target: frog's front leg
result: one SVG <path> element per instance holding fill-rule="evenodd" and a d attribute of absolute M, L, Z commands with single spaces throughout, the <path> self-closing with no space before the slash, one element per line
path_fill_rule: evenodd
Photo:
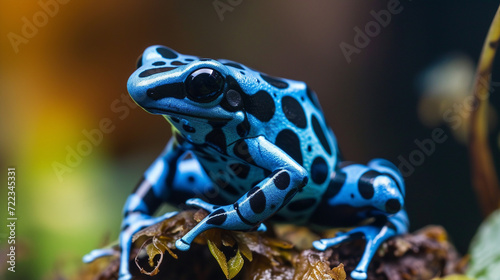
<path fill-rule="evenodd" d="M 131 275 L 129 271 L 129 264 L 133 235 L 141 229 L 173 216 L 177 212 L 170 212 L 158 217 L 152 216 L 161 204 L 171 197 L 175 187 L 169 178 L 173 178 L 178 168 L 179 158 L 187 151 L 172 138 L 161 155 L 157 158 L 147 170 L 135 189 L 129 196 L 123 209 L 124 218 L 121 225 L 121 232 L 119 237 L 120 249 L 120 259 L 119 280 L 131 279 Z M 90 262 L 99 257 L 110 255 L 112 251 L 108 249 L 98 249 L 93 251 L 84 257 L 84 262 Z"/>
<path fill-rule="evenodd" d="M 171 195 L 172 183 L 168 178 L 173 178 L 176 172 L 179 159 L 186 151 L 173 137 L 167 145 L 163 152 L 152 164 L 146 171 L 142 179 L 127 200 L 123 209 L 124 218 L 121 225 L 121 232 L 119 237 L 121 254 L 119 274 L 120 280 L 131 279 L 129 268 L 129 262 L 132 245 L 132 236 L 141 229 L 159 222 L 173 216 L 178 212 L 170 212 L 158 217 L 152 216 L 162 203 L 167 201 Z"/>
<path fill-rule="evenodd" d="M 289 202 L 298 191 L 307 184 L 308 178 L 306 170 L 280 149 L 263 137 L 261 136 L 256 138 L 244 139 L 238 141 L 230 147 L 235 157 L 239 158 L 249 164 L 256 165 L 272 173 L 237 200 L 234 204 L 216 207 L 197 201 L 191 201 L 191 205 L 197 205 L 212 211 L 208 216 L 199 223 L 189 232 L 176 242 L 176 247 L 180 250 L 188 250 L 192 242 L 200 233 L 211 228 L 219 228 L 231 230 L 249 230 L 255 228 L 266 219 L 272 215 Z M 259 229 L 264 229 L 261 225 Z"/>
<path fill-rule="evenodd" d="M 358 227 L 346 233 L 340 233 L 335 238 L 324 239 L 313 242 L 313 246 L 320 251 L 341 243 L 355 239 L 364 238 L 366 242 L 364 253 L 355 270 L 350 274 L 353 279 L 366 279 L 368 266 L 376 251 L 383 242 L 393 236 L 406 233 L 409 225 L 407 215 L 403 207 L 405 193 L 403 180 L 401 175 L 395 166 L 386 160 L 378 159 L 371 161 L 367 166 L 356 164 L 345 165 L 338 169 L 332 174 L 330 186 L 315 215 L 326 218 L 329 213 L 333 217 L 341 217 L 348 214 L 335 211 L 348 208 L 356 215 L 348 218 L 354 221 L 361 221 L 371 217 L 375 219 L 371 223 Z M 323 225 L 328 224 L 328 219 L 323 219 Z"/>

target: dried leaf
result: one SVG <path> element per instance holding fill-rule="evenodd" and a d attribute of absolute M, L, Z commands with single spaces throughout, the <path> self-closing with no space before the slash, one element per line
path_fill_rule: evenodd
<path fill-rule="evenodd" d="M 433 239 L 440 242 L 444 242 L 448 240 L 448 236 L 444 228 L 438 227 L 432 227 L 427 230 L 426 230 L 425 234 L 428 238 Z"/>
<path fill-rule="evenodd" d="M 290 263 L 288 263 L 285 265 L 273 266 L 266 257 L 259 254 L 254 254 L 254 258 L 252 262 L 247 264 L 242 274 L 242 279 L 247 280 L 253 279 L 254 280 L 258 279 L 261 280 L 288 279 L 293 279 L 294 275 L 294 269 Z"/>
<path fill-rule="evenodd" d="M 222 245 L 226 246 L 227 247 L 232 247 L 236 244 L 236 240 L 229 234 L 224 234 L 224 232 L 221 236 Z"/>
<path fill-rule="evenodd" d="M 279 248 L 284 249 L 290 249 L 294 247 L 294 245 L 288 241 L 271 238 L 266 238 L 267 242 L 266 243 L 270 246 Z"/>
<path fill-rule="evenodd" d="M 332 276 L 333 280 L 345 280 L 346 278 L 346 272 L 345 272 L 343 263 L 340 263 L 337 267 L 333 268 L 331 273 L 330 275 Z"/>
<path fill-rule="evenodd" d="M 400 257 L 404 255 L 407 251 L 411 249 L 412 245 L 407 241 L 402 238 L 396 238 L 395 240 L 395 244 L 396 250 L 395 248 L 394 254 L 396 257 Z M 440 242 L 442 240 L 441 236 L 440 238 Z M 445 241 L 444 239 L 443 241 Z"/>
<path fill-rule="evenodd" d="M 241 270 L 243 267 L 244 261 L 241 255 L 239 250 L 238 250 L 235 256 L 230 259 L 227 264 L 228 266 L 228 273 L 229 271 L 228 278 L 230 279 L 234 278 Z"/>
<path fill-rule="evenodd" d="M 164 236 L 158 236 L 160 237 L 155 237 L 154 240 L 157 239 L 158 241 L 156 242 L 160 242 L 162 247 L 164 250 L 163 252 L 167 251 L 173 258 L 178 259 L 178 256 L 169 248 L 176 248 L 175 245 L 175 240 L 171 238 Z"/>
<path fill-rule="evenodd" d="M 301 250 L 310 248 L 313 241 L 320 239 L 320 236 L 314 233 L 308 228 L 304 226 L 299 226 L 284 224 L 280 224 L 278 225 L 273 225 L 274 230 L 276 234 L 276 237 L 280 239 L 285 240 L 293 244 L 296 249 Z"/>
<path fill-rule="evenodd" d="M 148 262 L 151 267 L 154 267 L 154 257 L 159 254 L 163 254 L 162 253 L 153 243 L 149 243 L 145 248 L 148 256 Z"/>
<path fill-rule="evenodd" d="M 133 243 L 137 240 L 142 237 L 150 237 L 163 235 L 166 236 L 174 237 L 183 235 L 198 223 L 193 219 L 194 210 L 187 210 L 189 211 L 184 211 L 170 218 L 164 220 L 158 223 L 145 228 L 141 230 L 134 234 L 132 241 Z"/>
<path fill-rule="evenodd" d="M 159 271 L 159 267 L 162 262 L 163 258 L 163 251 L 157 247 L 157 246 L 154 241 L 150 241 L 153 239 L 149 239 L 148 241 L 144 242 L 139 250 L 142 250 L 146 243 L 146 250 L 149 257 L 148 262 L 150 266 L 155 268 L 150 272 L 146 271 L 144 268 L 139 265 L 138 256 L 138 254 L 135 258 L 135 262 L 141 273 L 151 276 L 152 276 L 156 275 Z M 158 254 L 160 254 L 160 258 L 156 266 L 154 266 L 153 258 Z"/>
<path fill-rule="evenodd" d="M 140 269 L 141 273 L 146 274 L 152 276 L 156 275 L 159 271 L 159 268 L 163 261 L 164 253 L 166 251 L 168 251 L 170 255 L 176 259 L 178 258 L 176 254 L 169 248 L 169 246 L 173 247 L 175 243 L 174 239 L 166 236 L 153 236 L 153 237 L 145 241 L 142 245 L 139 251 L 144 247 L 148 256 L 148 263 L 150 267 L 154 267 L 153 271 L 147 272 L 144 268 L 139 265 L 138 258 L 138 254 L 135 258 L 135 262 L 138 268 Z M 160 258 L 155 266 L 154 259 L 156 255 L 160 255 Z"/>
<path fill-rule="evenodd" d="M 318 280 L 322 280 L 326 278 L 329 273 L 328 274 L 329 269 L 330 269 L 328 264 L 324 262 L 320 261 L 317 262 L 313 264 L 311 262 L 309 268 L 306 272 L 302 278 L 303 279 Z"/>
<path fill-rule="evenodd" d="M 248 246 L 248 245 L 242 242 L 239 242 L 238 244 L 239 250 L 240 250 L 242 255 L 246 257 L 250 262 L 253 260 L 253 256 L 252 252 Z"/>
<path fill-rule="evenodd" d="M 208 238 L 207 243 L 210 251 L 219 264 L 220 267 L 228 280 L 229 279 L 229 273 L 227 261 L 226 257 L 222 251 L 215 245 L 216 244 L 209 239 Z"/>
<path fill-rule="evenodd" d="M 224 230 L 213 228 L 215 229 L 210 229 L 206 231 L 201 233 L 195 240 L 195 242 L 202 245 L 207 244 L 208 239 L 209 240 L 215 245 L 219 247 L 222 246 L 222 231 Z"/>
<path fill-rule="evenodd" d="M 299 280 L 305 279 L 310 280 L 314 280 L 335 279 L 334 276 L 341 276 L 339 275 L 335 275 L 334 270 L 330 269 L 330 263 L 328 259 L 331 255 L 331 250 L 326 253 L 317 253 L 312 250 L 305 250 L 294 260 L 295 272 L 293 280 Z M 343 265 L 342 267 L 338 266 L 341 268 L 336 269 L 335 273 L 340 274 L 343 269 Z M 335 280 L 342 279 L 343 278 L 339 278 Z"/>
<path fill-rule="evenodd" d="M 201 221 L 209 214 L 206 210 L 202 209 L 199 209 L 198 211 L 194 213 L 193 218 L 196 222 L 200 222 Z"/>
<path fill-rule="evenodd" d="M 152 225 L 143 229 L 139 231 L 133 235 L 132 242 L 134 242 L 138 239 L 144 236 L 147 237 L 151 237 L 160 235 L 163 232 L 162 225 L 163 227 L 162 223 L 159 223 Z"/>

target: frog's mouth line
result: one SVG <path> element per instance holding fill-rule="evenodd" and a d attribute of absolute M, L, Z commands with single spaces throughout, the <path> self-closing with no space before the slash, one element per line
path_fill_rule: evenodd
<path fill-rule="evenodd" d="M 171 116 L 180 117 L 180 118 L 185 117 L 193 118 L 197 120 L 203 120 L 204 122 L 208 121 L 215 122 L 227 122 L 233 119 L 229 118 L 218 117 L 208 116 L 198 116 L 179 112 L 170 110 L 162 109 L 151 107 L 146 107 L 143 109 L 145 109 L 149 112 L 157 114 L 159 114 Z"/>

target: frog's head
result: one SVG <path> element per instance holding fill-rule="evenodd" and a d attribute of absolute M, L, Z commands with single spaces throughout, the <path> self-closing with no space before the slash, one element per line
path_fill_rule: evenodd
<path fill-rule="evenodd" d="M 162 46 L 151 46 L 145 50 L 138 62 L 138 68 L 131 76 L 128 81 L 128 90 L 131 96 L 136 103 L 150 113 L 164 115 L 173 126 L 187 138 L 202 138 L 211 130 L 211 126 L 223 127 L 230 123 L 237 125 L 246 120 L 243 108 L 243 98 L 244 93 L 234 77 L 242 74 L 216 60 L 210 59 L 201 59 L 195 56 L 184 55 Z"/>

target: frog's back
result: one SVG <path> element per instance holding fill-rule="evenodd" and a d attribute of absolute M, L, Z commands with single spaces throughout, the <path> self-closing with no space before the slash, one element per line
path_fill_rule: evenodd
<path fill-rule="evenodd" d="M 276 220 L 283 220 L 305 222 L 319 203 L 323 194 L 328 187 L 330 175 L 337 163 L 338 150 L 335 138 L 331 130 L 326 124 L 323 114 L 315 93 L 303 82 L 269 76 L 234 62 L 226 60 L 218 60 L 227 66 L 231 74 L 227 79 L 234 79 L 235 82 L 250 100 L 246 102 L 253 105 L 246 108 L 248 116 L 249 128 L 248 137 L 263 136 L 282 150 L 308 171 L 309 175 L 309 180 L 306 186 L 284 207 L 272 218 Z M 265 178 L 265 172 L 260 176 L 258 171 L 251 171 L 253 175 L 251 180 L 257 182 Z"/>

